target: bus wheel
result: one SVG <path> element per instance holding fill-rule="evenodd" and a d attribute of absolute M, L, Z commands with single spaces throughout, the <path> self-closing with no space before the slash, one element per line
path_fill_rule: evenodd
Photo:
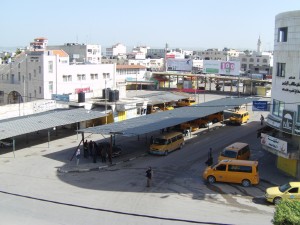
<path fill-rule="evenodd" d="M 215 183 L 216 181 L 215 177 L 213 176 L 209 176 L 207 179 L 208 182 L 211 183 Z"/>
<path fill-rule="evenodd" d="M 249 187 L 251 184 L 252 183 L 248 180 L 246 179 L 242 181 L 242 186 L 245 187 Z"/>

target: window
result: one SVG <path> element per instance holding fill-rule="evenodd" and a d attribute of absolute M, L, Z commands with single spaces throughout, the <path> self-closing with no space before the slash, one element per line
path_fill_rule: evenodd
<path fill-rule="evenodd" d="M 49 89 L 49 92 L 52 93 L 53 93 L 53 81 L 49 81 L 49 87 L 48 85 Z"/>
<path fill-rule="evenodd" d="M 232 165 L 228 165 L 228 171 L 237 172 L 242 172 L 251 173 L 252 171 L 252 167 L 250 166 L 244 166 Z"/>
<path fill-rule="evenodd" d="M 53 73 L 53 61 L 49 61 L 48 64 L 48 71 L 49 73 Z"/>
<path fill-rule="evenodd" d="M 279 116 L 277 117 L 282 117 L 282 113 L 284 108 L 284 102 L 279 101 L 274 99 L 273 102 L 272 115 Z"/>
<path fill-rule="evenodd" d="M 218 165 L 216 168 L 216 170 L 221 171 L 226 171 L 226 165 L 224 164 L 220 164 L 222 165 Z"/>
<path fill-rule="evenodd" d="M 298 187 L 296 187 L 291 189 L 287 192 L 292 193 L 298 193 Z"/>
<path fill-rule="evenodd" d="M 90 74 L 91 80 L 97 80 L 98 78 L 98 74 Z"/>
<path fill-rule="evenodd" d="M 41 74 L 41 66 L 39 66 L 39 74 Z"/>
<path fill-rule="evenodd" d="M 103 79 L 110 79 L 110 73 L 103 73 Z"/>
<path fill-rule="evenodd" d="M 276 76 L 281 77 L 285 77 L 285 70 L 286 64 L 284 63 L 277 63 L 276 67 L 277 71 Z"/>
<path fill-rule="evenodd" d="M 254 62 L 254 59 L 252 58 L 251 57 L 249 61 L 251 62 Z"/>
<path fill-rule="evenodd" d="M 86 78 L 85 74 L 77 74 L 77 80 L 86 80 Z"/>
<path fill-rule="evenodd" d="M 72 81 L 72 75 L 63 75 L 63 82 L 68 82 Z"/>
<path fill-rule="evenodd" d="M 34 77 L 36 77 L 36 69 L 34 69 L 33 73 L 34 71 Z"/>
<path fill-rule="evenodd" d="M 39 94 L 43 93 L 42 92 L 42 88 L 40 86 L 39 88 Z"/>
<path fill-rule="evenodd" d="M 267 63 L 269 61 L 267 59 L 263 59 L 263 63 Z"/>
<path fill-rule="evenodd" d="M 18 80 L 20 83 L 21 80 L 21 76 L 19 71 L 18 73 Z"/>
<path fill-rule="evenodd" d="M 282 28 L 278 28 L 278 40 L 276 41 L 281 42 L 287 42 L 287 40 L 288 28 L 286 27 L 280 27 Z"/>

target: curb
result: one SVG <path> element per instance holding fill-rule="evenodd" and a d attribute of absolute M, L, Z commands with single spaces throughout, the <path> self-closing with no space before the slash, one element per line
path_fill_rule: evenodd
<path fill-rule="evenodd" d="M 142 153 L 144 154 L 138 155 L 138 156 L 126 159 L 120 161 L 109 165 L 99 166 L 100 167 L 86 168 L 81 168 L 66 170 L 68 169 L 59 168 L 58 167 L 57 172 L 62 173 L 78 173 L 83 172 L 98 171 L 106 169 L 110 167 L 112 167 L 121 164 L 125 162 L 128 162 L 138 158 L 143 157 L 147 155 L 147 153 Z"/>

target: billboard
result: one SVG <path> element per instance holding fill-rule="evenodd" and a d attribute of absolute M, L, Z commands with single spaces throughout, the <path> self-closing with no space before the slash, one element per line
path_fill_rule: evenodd
<path fill-rule="evenodd" d="M 167 71 L 180 71 L 191 72 L 192 70 L 192 64 L 193 64 L 191 59 L 178 59 L 168 58 L 166 62 L 167 66 Z"/>
<path fill-rule="evenodd" d="M 203 73 L 215 74 L 230 75 L 236 75 L 234 76 L 240 75 L 240 61 L 227 61 L 209 60 L 204 60 L 203 65 Z"/>

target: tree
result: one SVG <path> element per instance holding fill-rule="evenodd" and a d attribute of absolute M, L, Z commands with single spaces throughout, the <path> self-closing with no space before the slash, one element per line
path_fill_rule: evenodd
<path fill-rule="evenodd" d="M 274 216 L 272 222 L 275 225 L 296 225 L 300 224 L 300 201 L 284 200 L 283 200 L 277 205 L 276 206 Z"/>

